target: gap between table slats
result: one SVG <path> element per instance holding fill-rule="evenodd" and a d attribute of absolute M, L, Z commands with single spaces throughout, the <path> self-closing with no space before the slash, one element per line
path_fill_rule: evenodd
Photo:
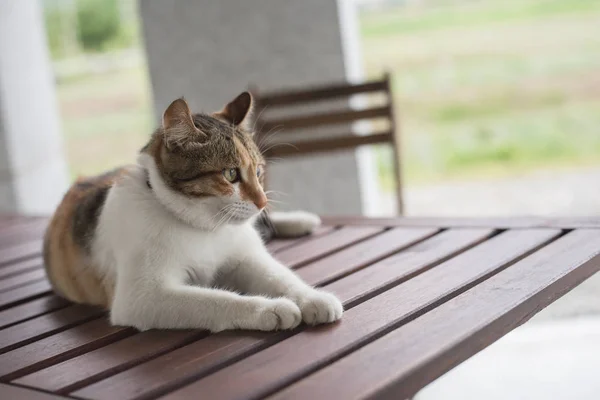
<path fill-rule="evenodd" d="M 54 295 L 47 295 L 17 306 L 12 307 L 0 312 L 0 329 L 6 328 L 18 323 L 21 323 L 49 312 L 68 306 L 71 303 Z"/>
<path fill-rule="evenodd" d="M 597 230 L 584 230 L 571 232 L 535 253 L 410 323 L 401 327 L 274 395 L 271 399 L 320 398 L 369 399 L 393 399 L 410 397 L 425 385 L 484 348 L 526 321 L 536 313 L 600 270 L 600 237 Z"/>
<path fill-rule="evenodd" d="M 299 243 L 304 245 L 305 248 L 315 248 L 321 255 L 347 246 L 350 244 L 358 242 L 362 239 L 383 231 L 381 228 L 372 229 L 370 228 L 349 229 L 346 239 L 337 235 L 333 237 L 333 240 L 329 241 L 327 234 L 320 238 L 320 242 L 317 247 L 313 241 L 315 238 L 307 240 L 299 240 Z M 45 359 L 50 356 L 43 352 L 32 354 L 30 360 L 32 364 L 27 371 L 27 373 L 40 369 L 40 366 L 46 366 L 54 363 Z M 88 324 L 85 324 L 80 327 L 78 326 L 47 338 L 56 342 L 60 342 L 62 337 L 69 337 L 76 334 L 80 330 L 85 330 Z M 9 364 L 14 354 L 29 352 L 29 348 L 34 348 L 38 342 L 29 344 L 25 347 L 13 350 L 5 354 L 4 360 Z M 74 348 L 69 350 L 71 355 L 69 358 L 79 355 L 82 351 L 78 349 L 79 343 L 75 341 Z M 13 371 L 11 370 L 9 375 L 10 379 L 23 374 L 23 368 Z M 43 316 L 35 320 L 29 321 L 29 324 L 48 323 L 46 318 Z M 323 242 L 330 243 L 330 249 L 326 251 L 322 246 Z M 107 322 L 103 320 L 91 321 L 95 323 L 108 326 Z M 111 339 L 106 339 L 108 342 L 121 339 L 117 334 Z M 173 339 L 178 345 L 182 345 L 174 335 Z M 12 327 L 15 330 L 24 328 L 17 325 Z M 290 253 L 293 249 L 293 247 L 286 252 Z M 0 362 L 4 359 L 0 356 Z M 58 326 L 53 327 L 58 330 Z M 19 363 L 18 368 L 22 367 Z M 291 265 L 293 268 L 296 264 Z M 0 300 L 2 295 L 0 292 Z M 52 319 L 52 316 L 47 317 Z"/>
<path fill-rule="evenodd" d="M 300 243 L 304 241 L 323 236 L 330 233 L 337 228 L 333 226 L 320 226 L 314 231 L 309 235 L 300 238 L 292 239 L 285 239 L 277 238 L 273 239 L 267 243 L 267 247 L 269 251 L 273 254 L 291 247 Z"/>
<path fill-rule="evenodd" d="M 25 388 L 18 387 L 0 383 L 0 399 L 7 400 L 64 400 L 68 398 L 56 395 L 37 391 Z"/>
<path fill-rule="evenodd" d="M 39 269 L 43 269 L 43 260 L 37 256 L 36 258 L 32 258 L 22 261 L 13 263 L 0 267 L 0 280 L 24 273 Z"/>
<path fill-rule="evenodd" d="M 73 393 L 76 397 L 97 398 L 110 398 L 116 396 L 120 398 L 149 397 L 160 393 L 229 364 L 245 356 L 260 350 L 290 335 L 290 333 L 226 332 L 211 336 L 105 380 Z M 381 274 L 381 281 L 371 279 L 369 290 L 376 288 L 379 283 L 387 285 L 395 280 L 399 281 L 421 269 L 426 269 L 429 265 L 467 248 L 489 236 L 492 231 L 480 229 L 481 230 L 465 230 L 458 232 L 448 231 L 417 244 L 412 252 L 407 252 L 403 259 L 404 251 L 393 256 L 412 263 L 410 267 L 396 271 L 389 268 L 381 269 L 387 272 Z M 52 385 L 52 374 L 44 376 L 44 370 L 19 380 L 20 384 L 38 384 Z M 359 291 L 364 290 L 364 286 L 346 293 L 338 293 L 343 300 L 360 296 Z M 426 238 L 430 232 L 422 229 L 421 234 Z M 350 252 L 353 248 L 343 250 Z M 141 376 L 147 377 L 140 381 Z M 366 269 L 375 267 L 378 263 Z M 66 374 L 65 369 L 60 374 Z"/>
<path fill-rule="evenodd" d="M 172 393 L 166 395 L 167 400 L 188 398 L 193 393 L 203 393 L 214 399 L 256 399 L 269 394 L 338 359 L 398 327 L 431 310 L 453 297 L 465 291 L 534 251 L 560 234 L 559 230 L 539 230 L 535 231 L 511 231 L 503 233 L 375 297 L 349 310 L 340 324 L 310 329 L 266 349 Z M 235 385 L 225 384 L 232 376 L 236 377 Z"/>

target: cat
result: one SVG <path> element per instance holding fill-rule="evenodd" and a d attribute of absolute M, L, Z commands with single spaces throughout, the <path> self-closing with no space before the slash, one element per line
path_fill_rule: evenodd
<path fill-rule="evenodd" d="M 134 327 L 139 330 L 200 328 L 215 332 L 233 329 L 246 329 L 268 331 L 294 328 L 303 321 L 310 325 L 333 322 L 341 318 L 343 311 L 342 303 L 332 294 L 309 286 L 293 272 L 270 255 L 254 223 L 269 202 L 262 187 L 265 163 L 253 138 L 249 121 L 253 104 L 252 96 L 244 91 L 220 111 L 212 114 L 192 113 L 184 98 L 174 100 L 164 112 L 161 125 L 140 152 L 136 165 L 116 169 L 99 176 L 77 180 L 67 193 L 52 218 L 44 239 L 44 257 L 47 274 L 56 293 L 74 302 L 102 306 L 109 310 L 111 324 Z M 274 231 L 286 237 L 309 233 L 319 222 L 319 218 L 309 213 L 294 213 L 274 213 L 269 217 L 261 217 L 262 224 L 268 226 L 271 220 L 274 229 L 260 229 L 268 235 Z"/>

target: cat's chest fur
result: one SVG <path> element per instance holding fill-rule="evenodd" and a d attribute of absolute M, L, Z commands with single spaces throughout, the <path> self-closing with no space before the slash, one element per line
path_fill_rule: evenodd
<path fill-rule="evenodd" d="M 156 201 L 147 187 L 127 183 L 113 189 L 109 195 L 100 219 L 99 232 L 95 253 L 100 265 L 121 265 L 125 268 L 134 270 L 147 263 L 148 258 L 152 260 L 151 264 L 158 274 L 166 279 L 173 279 L 203 286 L 211 286 L 219 273 L 227 273 L 230 268 L 240 264 L 240 254 L 247 254 L 246 248 L 255 246 L 261 240 L 250 222 L 240 225 L 227 224 L 216 230 L 202 230 L 181 222 Z"/>
<path fill-rule="evenodd" d="M 245 227 L 229 227 L 215 232 L 197 232 L 185 230 L 174 235 L 171 239 L 174 245 L 171 249 L 171 257 L 177 258 L 177 264 L 183 267 L 185 271 L 184 279 L 191 284 L 203 286 L 209 286 L 213 284 L 217 275 L 226 272 L 239 263 L 236 250 L 244 243 L 243 237 L 245 232 Z"/>

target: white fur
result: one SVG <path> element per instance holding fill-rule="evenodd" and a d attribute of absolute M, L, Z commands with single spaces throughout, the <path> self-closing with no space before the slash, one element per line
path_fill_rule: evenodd
<path fill-rule="evenodd" d="M 214 332 L 238 328 L 262 330 L 288 329 L 296 326 L 303 320 L 310 324 L 331 322 L 340 318 L 343 311 L 340 301 L 331 294 L 310 287 L 268 253 L 252 223 L 260 211 L 251 203 L 242 202 L 236 194 L 228 198 L 216 198 L 190 199 L 169 189 L 161 179 L 152 158 L 143 154 L 139 160 L 140 165 L 133 168 L 129 175 L 111 189 L 101 214 L 93 248 L 93 256 L 97 264 L 107 269 L 104 273 L 116 278 L 115 294 L 111 310 L 111 320 L 113 324 L 133 326 L 141 330 L 156 328 L 203 328 Z M 152 189 L 146 185 L 146 169 L 148 173 Z"/>
<path fill-rule="evenodd" d="M 311 233 L 316 227 L 320 226 L 321 221 L 318 215 L 304 211 L 295 211 L 291 212 L 272 212 L 268 214 L 278 236 L 287 237 L 296 237 L 305 235 Z"/>

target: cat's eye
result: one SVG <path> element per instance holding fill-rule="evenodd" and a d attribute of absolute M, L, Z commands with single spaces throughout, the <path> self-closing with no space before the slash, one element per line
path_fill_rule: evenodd
<path fill-rule="evenodd" d="M 257 177 L 260 177 L 262 173 L 262 169 L 259 165 L 259 167 L 257 167 L 256 173 Z"/>
<path fill-rule="evenodd" d="M 223 170 L 223 174 L 224 176 L 229 182 L 234 183 L 238 181 L 239 179 L 239 172 L 237 168 L 229 168 Z"/>

